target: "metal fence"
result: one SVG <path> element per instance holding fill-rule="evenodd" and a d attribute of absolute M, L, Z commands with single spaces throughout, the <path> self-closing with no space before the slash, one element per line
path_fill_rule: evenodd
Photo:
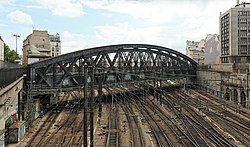
<path fill-rule="evenodd" d="M 20 66 L 20 65 L 7 62 L 0 61 L 0 89 L 4 88 L 5 87 L 13 82 L 22 76 L 23 76 L 24 69 Z"/>

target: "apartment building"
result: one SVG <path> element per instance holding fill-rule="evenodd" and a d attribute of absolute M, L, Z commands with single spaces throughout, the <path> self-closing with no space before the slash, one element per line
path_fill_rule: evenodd
<path fill-rule="evenodd" d="M 221 63 L 245 63 L 250 62 L 250 3 L 246 3 L 244 2 L 239 4 L 239 1 L 236 6 L 230 9 L 224 13 L 220 15 L 220 57 Z"/>
<path fill-rule="evenodd" d="M 61 46 L 60 37 L 58 33 L 55 36 L 53 35 L 48 34 L 48 31 L 34 30 L 33 29 L 33 33 L 27 36 L 25 40 L 23 42 L 23 64 L 27 64 L 35 62 L 52 57 L 57 56 L 61 54 Z"/>

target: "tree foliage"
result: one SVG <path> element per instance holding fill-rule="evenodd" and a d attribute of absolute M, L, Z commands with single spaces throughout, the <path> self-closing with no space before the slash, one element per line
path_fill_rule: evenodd
<path fill-rule="evenodd" d="M 16 50 L 11 50 L 8 45 L 4 44 L 4 53 L 5 61 L 13 62 L 14 63 L 16 59 L 19 59 L 18 54 L 14 51 Z"/>

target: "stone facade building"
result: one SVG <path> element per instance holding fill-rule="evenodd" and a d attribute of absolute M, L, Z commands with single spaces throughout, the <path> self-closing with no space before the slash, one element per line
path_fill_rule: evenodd
<path fill-rule="evenodd" d="M 238 105 L 238 107 L 242 107 L 249 108 L 250 106 L 250 101 L 249 97 L 250 93 L 249 88 L 250 81 L 249 66 L 248 64 L 240 63 L 226 63 L 222 64 L 212 65 L 207 65 L 199 68 L 197 72 L 197 75 L 198 79 L 197 80 L 199 84 L 198 88 L 202 88 L 205 91 L 213 95 L 225 100 L 225 102 L 229 103 L 233 103 Z"/>
<path fill-rule="evenodd" d="M 53 56 L 57 56 L 61 54 L 61 45 L 60 38 L 59 34 L 54 35 L 56 36 L 50 35 L 49 35 L 47 31 L 33 30 L 33 33 L 27 36 L 27 37 L 23 42 L 23 64 L 27 64 L 45 59 Z"/>

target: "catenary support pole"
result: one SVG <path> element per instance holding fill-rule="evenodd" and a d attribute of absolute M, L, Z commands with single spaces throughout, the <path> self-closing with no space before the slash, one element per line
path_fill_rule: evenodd
<path fill-rule="evenodd" d="M 88 117 L 87 113 L 88 109 L 88 102 L 87 91 L 88 85 L 87 81 L 88 77 L 87 71 L 88 73 L 88 69 L 87 65 L 84 65 L 84 114 L 83 118 L 84 116 L 84 122 L 83 120 L 84 126 L 83 130 L 84 132 L 84 147 L 87 147 L 88 146 L 88 142 L 87 138 L 88 138 L 87 134 L 88 130 L 87 125 L 88 121 Z"/>
<path fill-rule="evenodd" d="M 91 92 L 91 96 L 90 111 L 90 132 L 91 130 L 90 135 L 90 147 L 94 147 L 94 90 L 93 92 L 94 88 L 94 67 L 92 67 L 91 70 L 91 88 L 90 86 Z"/>

